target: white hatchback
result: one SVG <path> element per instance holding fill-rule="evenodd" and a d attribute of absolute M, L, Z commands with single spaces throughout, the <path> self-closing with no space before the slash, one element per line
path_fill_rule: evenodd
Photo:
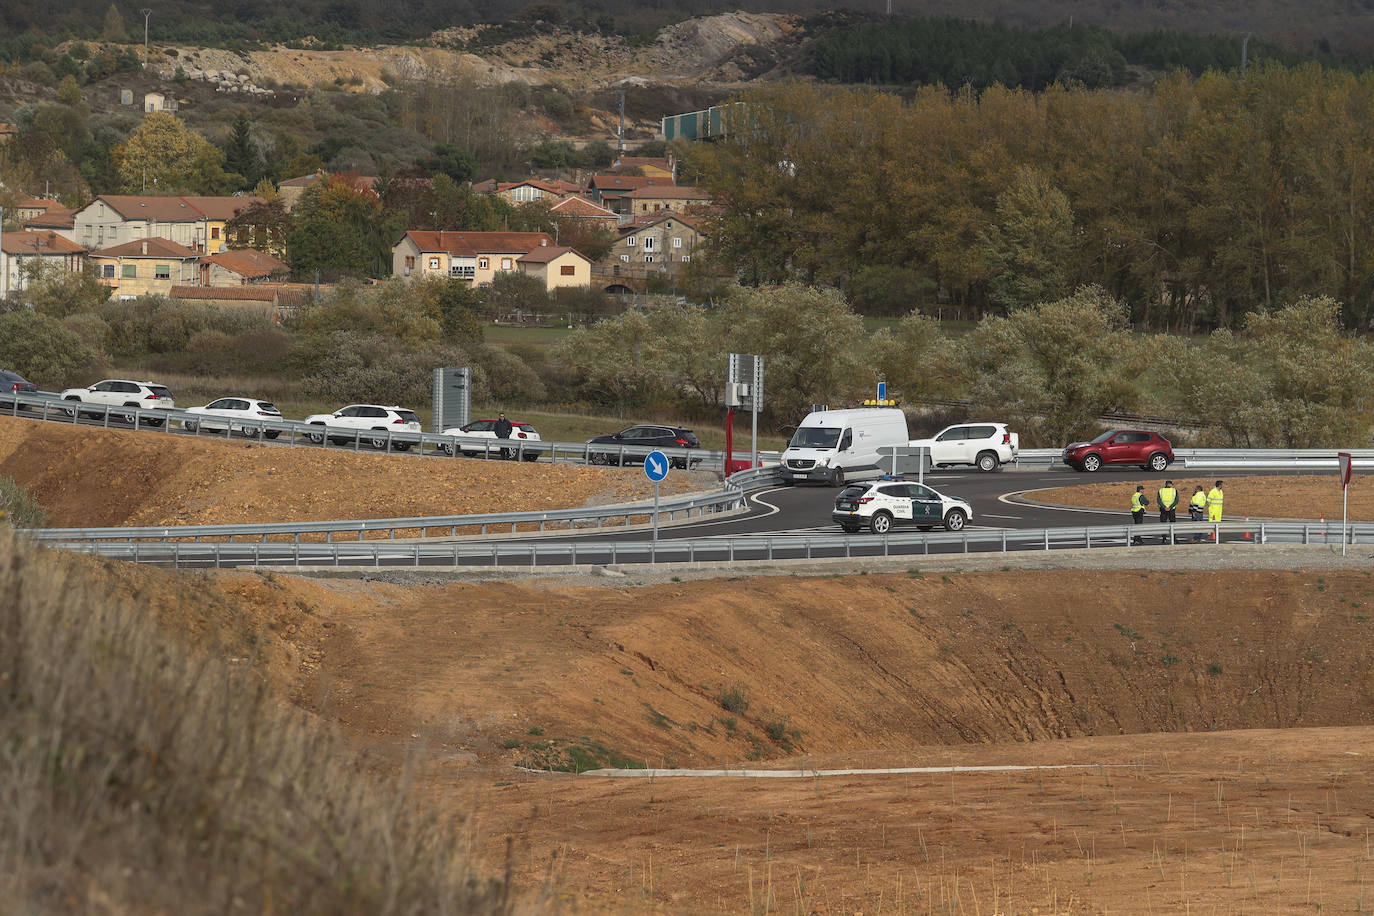
<path fill-rule="evenodd" d="M 70 388 L 63 391 L 60 396 L 63 401 L 109 407 L 132 408 L 129 412 L 110 411 L 111 416 L 132 424 L 139 415 L 132 411 L 162 410 L 175 408 L 174 396 L 166 386 L 152 382 L 117 379 L 102 380 L 87 388 Z M 162 426 L 166 421 L 165 417 L 144 416 L 141 422 L 155 426 Z M 74 406 L 66 407 L 67 416 L 76 416 L 78 412 L 88 414 L 105 412 L 101 411 L 82 410 Z"/>
<path fill-rule="evenodd" d="M 927 486 L 897 477 L 888 478 L 848 485 L 836 499 L 832 518 L 846 533 L 854 533 L 867 526 L 874 534 L 886 534 L 897 525 L 913 525 L 924 531 L 941 525 L 952 532 L 962 530 L 974 514 L 968 501 L 942 494 Z"/>
<path fill-rule="evenodd" d="M 199 407 L 191 407 L 185 411 L 189 415 L 182 420 L 182 427 L 189 432 L 195 432 L 199 429 L 238 432 L 246 437 L 264 436 L 270 440 L 279 437 L 280 430 L 263 428 L 265 423 L 283 421 L 283 416 L 271 402 L 251 398 L 225 397 Z"/>
<path fill-rule="evenodd" d="M 360 441 L 378 449 L 387 448 L 388 444 L 397 451 L 406 451 L 417 441 L 422 429 L 421 423 L 413 411 L 397 406 L 355 404 L 340 409 L 331 414 L 311 415 L 304 422 L 322 429 L 307 434 L 312 442 L 323 443 L 327 437 L 331 442 L 342 444 Z M 397 441 L 391 438 L 394 433 L 415 434 L 416 438 Z"/>

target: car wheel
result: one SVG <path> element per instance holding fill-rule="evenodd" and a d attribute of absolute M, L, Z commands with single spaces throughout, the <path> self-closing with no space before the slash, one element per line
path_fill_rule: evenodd
<path fill-rule="evenodd" d="M 266 430 L 264 433 L 267 439 L 273 440 L 277 439 L 280 434 L 280 430 Z"/>
<path fill-rule="evenodd" d="M 315 444 L 323 444 L 325 440 L 325 434 L 322 428 L 319 432 L 311 431 L 306 434 L 309 441 Z"/>
<path fill-rule="evenodd" d="M 860 530 L 860 527 L 855 525 L 842 525 L 841 527 L 845 533 L 853 534 L 856 533 Z"/>
<path fill-rule="evenodd" d="M 501 460 L 507 460 L 507 461 L 515 459 L 516 453 L 514 449 L 508 448 L 501 448 L 499 451 L 499 456 Z"/>
<path fill-rule="evenodd" d="M 63 412 L 69 417 L 76 418 L 78 413 L 77 407 L 71 407 L 63 408 Z M 79 398 L 72 397 L 64 400 L 77 404 L 81 403 Z"/>
<path fill-rule="evenodd" d="M 244 426 L 239 429 L 240 435 L 245 438 L 252 439 L 258 438 L 261 434 L 261 429 Z"/>
<path fill-rule="evenodd" d="M 412 444 L 408 442 L 393 442 L 393 449 L 400 452 L 405 452 L 409 450 Z"/>
<path fill-rule="evenodd" d="M 870 529 L 874 534 L 883 535 L 889 533 L 892 527 L 893 519 L 891 515 L 884 511 L 880 511 L 872 516 L 870 523 Z"/>
<path fill-rule="evenodd" d="M 836 468 L 832 471 L 831 480 L 832 486 L 839 487 L 843 487 L 845 483 L 845 473 L 843 468 Z"/>
<path fill-rule="evenodd" d="M 371 436 L 366 439 L 367 443 L 373 448 L 379 450 L 384 450 L 387 446 L 387 438 L 382 436 Z"/>
<path fill-rule="evenodd" d="M 1095 472 L 1101 469 L 1102 462 L 1100 456 L 1093 454 L 1089 454 L 1083 458 L 1081 463 L 1082 469 L 1087 472 Z"/>
<path fill-rule="evenodd" d="M 450 443 L 441 443 L 438 447 L 441 452 L 450 457 L 454 455 L 456 450 L 454 445 Z"/>
<path fill-rule="evenodd" d="M 198 429 L 198 423 L 193 420 L 184 420 L 182 425 L 184 430 L 191 433 L 196 433 Z"/>
<path fill-rule="evenodd" d="M 532 462 L 537 461 L 540 456 L 540 453 L 536 451 L 526 451 L 523 455 L 523 460 L 527 462 Z"/>
<path fill-rule="evenodd" d="M 944 526 L 947 530 L 954 531 L 959 531 L 964 528 L 967 520 L 964 512 L 959 509 L 951 509 L 946 515 L 944 521 Z"/>
<path fill-rule="evenodd" d="M 610 462 L 609 455 L 598 452 L 593 452 L 589 454 L 588 459 L 589 463 L 595 465 L 608 465 Z"/>
<path fill-rule="evenodd" d="M 1149 468 L 1155 471 L 1162 471 L 1166 469 L 1169 463 L 1166 455 L 1161 452 L 1156 452 L 1150 456 L 1148 464 Z"/>
<path fill-rule="evenodd" d="M 151 418 L 144 420 L 145 424 L 156 427 L 160 427 L 164 426 L 166 422 L 165 418 Z"/>
<path fill-rule="evenodd" d="M 996 454 L 992 452 L 982 452 L 977 456 L 976 465 L 979 470 L 983 472 L 989 472 L 996 471 L 1000 464 L 999 460 Z"/>

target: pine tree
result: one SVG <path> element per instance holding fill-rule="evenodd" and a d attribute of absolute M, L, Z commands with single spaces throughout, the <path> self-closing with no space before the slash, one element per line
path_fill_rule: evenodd
<path fill-rule="evenodd" d="M 116 5 L 112 3 L 106 13 L 101 34 L 102 40 L 116 42 L 121 42 L 127 40 L 127 31 L 121 15 Z"/>

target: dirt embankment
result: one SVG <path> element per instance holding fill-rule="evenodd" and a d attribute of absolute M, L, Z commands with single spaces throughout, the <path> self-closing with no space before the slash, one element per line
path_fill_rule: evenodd
<path fill-rule="evenodd" d="M 51 527 L 159 526 L 386 518 L 545 510 L 635 501 L 652 496 L 653 489 L 640 468 L 594 468 L 456 458 L 452 460 L 212 440 L 38 422 L 0 416 L 0 475 L 14 479 L 46 510 Z M 660 487 L 664 496 L 717 487 L 712 473 L 672 473 Z"/>

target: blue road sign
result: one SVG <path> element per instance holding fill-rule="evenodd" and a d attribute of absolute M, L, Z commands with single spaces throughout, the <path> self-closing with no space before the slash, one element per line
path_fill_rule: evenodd
<path fill-rule="evenodd" d="M 877 399 L 879 402 L 886 400 L 886 382 L 879 382 L 877 390 Z"/>
<path fill-rule="evenodd" d="M 659 450 L 654 450 L 645 457 L 644 470 L 646 475 L 651 481 L 658 482 L 663 480 L 668 475 L 669 467 L 669 462 L 665 454 Z"/>

